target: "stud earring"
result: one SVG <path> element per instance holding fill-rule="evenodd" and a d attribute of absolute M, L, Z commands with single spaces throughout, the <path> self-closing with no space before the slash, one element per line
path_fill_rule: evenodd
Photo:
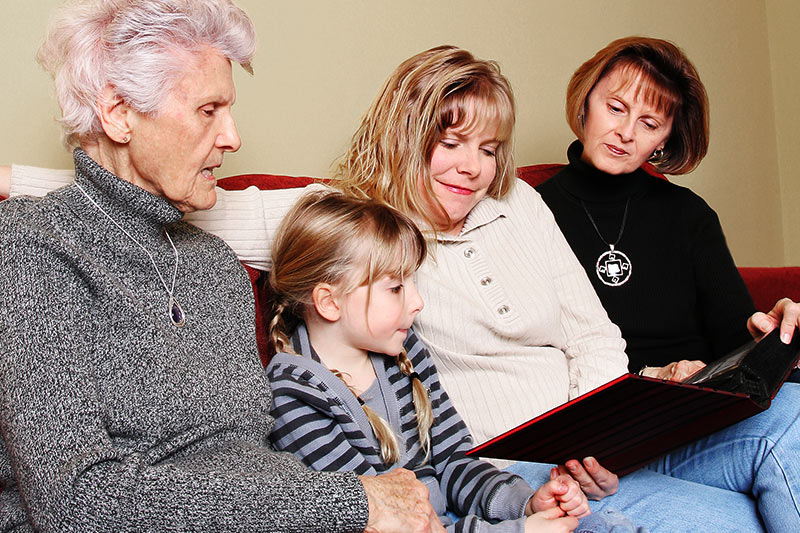
<path fill-rule="evenodd" d="M 127 144 L 130 140 L 129 136 L 127 135 L 125 135 L 121 140 L 120 142 L 123 144 Z"/>

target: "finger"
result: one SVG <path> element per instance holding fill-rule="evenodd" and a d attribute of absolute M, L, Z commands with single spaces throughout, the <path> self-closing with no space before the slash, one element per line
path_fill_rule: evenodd
<path fill-rule="evenodd" d="M 795 303 L 790 300 L 784 299 L 789 301 L 785 305 L 780 327 L 781 329 L 781 339 L 784 344 L 788 344 L 791 342 L 795 329 L 800 323 L 800 304 Z"/>
<path fill-rule="evenodd" d="M 556 506 L 556 507 L 549 508 L 545 510 L 537 512 L 537 515 L 550 520 L 559 518 L 565 515 L 564 514 L 563 510 Z"/>
<path fill-rule="evenodd" d="M 589 456 L 589 457 L 584 458 L 583 463 L 589 474 L 596 485 L 609 494 L 615 494 L 619 483 L 619 478 L 617 475 L 603 467 L 599 463 L 594 457 Z"/>
<path fill-rule="evenodd" d="M 581 463 L 576 460 L 569 460 L 565 465 L 569 473 L 580 485 L 585 492 L 595 492 L 600 488 L 594 478 L 584 467 Z"/>

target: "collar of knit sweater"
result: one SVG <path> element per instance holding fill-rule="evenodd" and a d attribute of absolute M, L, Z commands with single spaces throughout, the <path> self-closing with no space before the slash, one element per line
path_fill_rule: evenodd
<path fill-rule="evenodd" d="M 581 142 L 576 139 L 569 147 L 567 152 L 569 163 L 567 168 L 568 172 L 562 172 L 559 178 L 559 184 L 574 197 L 591 202 L 617 202 L 637 196 L 645 191 L 652 178 L 641 168 L 630 174 L 611 175 L 599 170 L 582 160 L 583 146 Z"/>
<path fill-rule="evenodd" d="M 91 198 L 119 224 L 127 230 L 133 237 L 141 242 L 150 240 L 154 238 L 163 239 L 163 227 L 182 219 L 183 213 L 167 201 L 137 186 L 123 180 L 101 166 L 85 153 L 82 149 L 78 148 L 72 153 L 75 164 L 75 180 Z M 110 221 L 76 189 L 75 198 L 83 198 L 75 207 L 76 212 L 83 220 L 92 221 L 112 227 Z M 98 222 L 102 219 L 107 222 Z"/>

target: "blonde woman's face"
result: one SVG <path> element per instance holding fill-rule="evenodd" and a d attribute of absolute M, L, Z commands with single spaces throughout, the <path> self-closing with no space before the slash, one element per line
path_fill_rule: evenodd
<path fill-rule="evenodd" d="M 495 178 L 497 170 L 496 155 L 500 143 L 497 139 L 498 122 L 492 121 L 487 123 L 477 125 L 468 130 L 461 128 L 448 128 L 433 150 L 430 163 L 431 185 L 436 199 L 442 205 L 450 220 L 439 220 L 437 229 L 456 236 L 461 232 L 465 220 L 470 212 L 485 195 Z M 436 212 L 431 201 L 431 214 Z"/>

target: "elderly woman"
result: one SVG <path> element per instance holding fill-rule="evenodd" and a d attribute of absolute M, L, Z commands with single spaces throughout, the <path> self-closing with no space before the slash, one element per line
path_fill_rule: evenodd
<path fill-rule="evenodd" d="M 454 47 L 438 47 L 421 53 L 400 64 L 364 117 L 348 152 L 341 161 L 335 185 L 351 193 L 385 201 L 418 220 L 435 240 L 435 259 L 424 262 L 415 279 L 427 306 L 417 317 L 414 326 L 431 349 L 444 386 L 471 431 L 480 442 L 625 373 L 627 360 L 619 330 L 610 322 L 587 277 L 537 192 L 514 179 L 512 147 L 514 119 L 513 95 L 497 66 Z M 656 531 L 691 531 L 700 519 L 710 531 L 761 530 L 762 523 L 751 495 L 756 496 L 763 514 L 793 520 L 784 502 L 791 498 L 796 484 L 764 476 L 774 459 L 793 463 L 799 438 L 794 416 L 786 416 L 800 391 L 785 388 L 770 411 L 715 438 L 730 445 L 716 453 L 713 442 L 697 442 L 703 461 L 691 464 L 689 481 L 672 476 L 673 472 L 641 470 L 620 480 L 592 460 L 567 463 L 588 495 L 600 498 L 620 490 L 592 507 L 598 511 L 613 506 Z M 247 191 L 223 194 L 223 201 L 210 214 L 196 213 L 193 222 L 222 233 L 248 260 L 264 261 L 279 218 L 299 191 Z M 723 460 L 751 468 L 751 484 L 732 487 L 720 483 L 717 466 Z M 517 471 L 539 484 L 551 471 L 547 465 L 522 465 Z M 734 449 L 731 445 L 755 427 L 761 449 Z M 236 232 L 223 232 L 235 220 Z"/>
<path fill-rule="evenodd" d="M 770 315 L 755 312 L 753 302 L 732 260 L 717 215 L 703 200 L 689 190 L 648 174 L 642 167 L 648 160 L 662 173 L 683 174 L 692 171 L 705 156 L 709 142 L 708 105 L 705 89 L 693 65 L 675 45 L 663 40 L 631 36 L 614 41 L 577 69 L 567 88 L 567 116 L 569 125 L 579 138 L 568 148 L 569 165 L 538 189 L 582 265 L 613 322 L 620 327 L 627 344 L 630 371 L 671 379 L 683 379 L 703 365 L 702 361 L 712 361 L 778 324 L 777 316 L 783 315 L 782 336 L 788 342 L 800 314 L 800 307 L 784 299 Z M 685 361 L 672 363 L 677 355 Z"/>
<path fill-rule="evenodd" d="M 0 203 L 0 333 L 0 425 L 2 429 L 0 522 L 3 530 L 46 531 L 151 531 L 210 530 L 249 531 L 440 531 L 425 490 L 407 470 L 372 478 L 346 473 L 312 473 L 290 455 L 273 452 L 266 441 L 272 426 L 270 389 L 256 353 L 251 285 L 243 269 L 224 242 L 182 221 L 183 214 L 215 204 L 214 171 L 241 143 L 230 111 L 235 99 L 230 61 L 248 68 L 255 49 L 254 27 L 245 14 L 228 0 L 100 0 L 71 4 L 55 19 L 38 58 L 55 78 L 67 141 L 74 147 L 75 183 L 37 200 L 25 196 Z"/>

